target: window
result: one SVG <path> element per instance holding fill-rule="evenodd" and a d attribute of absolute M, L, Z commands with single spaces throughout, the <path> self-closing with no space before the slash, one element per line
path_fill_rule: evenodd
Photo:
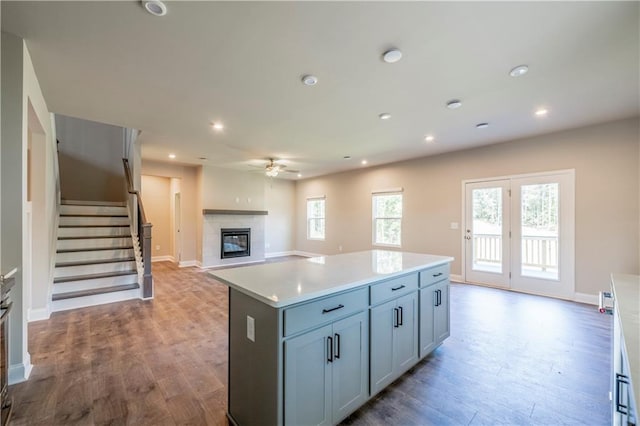
<path fill-rule="evenodd" d="M 325 197 L 307 198 L 307 239 L 325 240 Z"/>
<path fill-rule="evenodd" d="M 384 193 L 374 193 L 372 196 L 373 218 L 373 245 L 379 245 L 401 246 L 401 240 L 402 202 L 402 193 L 398 192 L 386 192 Z"/>

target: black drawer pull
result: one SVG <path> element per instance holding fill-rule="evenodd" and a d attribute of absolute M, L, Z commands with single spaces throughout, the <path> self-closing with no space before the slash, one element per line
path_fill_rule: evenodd
<path fill-rule="evenodd" d="M 401 285 L 398 287 L 391 288 L 392 291 L 396 291 L 401 289 L 406 287 L 404 286 L 406 285 Z"/>
<path fill-rule="evenodd" d="M 344 305 L 340 304 L 336 307 L 328 309 L 324 309 L 322 310 L 322 314 L 324 314 L 337 310 L 344 308 Z"/>
<path fill-rule="evenodd" d="M 440 272 L 436 274 L 433 274 L 433 277 L 438 277 L 444 274 Z"/>

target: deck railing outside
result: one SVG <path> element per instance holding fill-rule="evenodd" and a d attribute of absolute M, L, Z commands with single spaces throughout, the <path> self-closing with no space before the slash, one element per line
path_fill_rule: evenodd
<path fill-rule="evenodd" d="M 541 271 L 558 268 L 558 238 L 554 236 L 522 236 L 522 266 L 537 269 Z M 474 263 L 500 264 L 502 260 L 502 236 L 498 234 L 474 234 L 473 239 L 473 256 Z"/>

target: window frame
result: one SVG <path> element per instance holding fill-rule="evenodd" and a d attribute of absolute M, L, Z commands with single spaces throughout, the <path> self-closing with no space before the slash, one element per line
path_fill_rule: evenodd
<path fill-rule="evenodd" d="M 402 248 L 402 225 L 404 213 L 404 198 L 402 189 L 393 189 L 395 190 L 379 191 L 373 191 L 371 199 L 372 223 L 372 245 L 374 246 L 381 247 Z M 395 196 L 400 196 L 401 212 L 400 217 L 376 217 L 376 197 L 389 196 Z M 377 234 L 377 222 L 380 220 L 400 220 L 400 228 L 398 237 L 399 243 L 397 244 L 385 242 L 379 242 L 376 240 Z"/>
<path fill-rule="evenodd" d="M 326 241 L 326 196 L 315 196 L 313 197 L 308 197 L 306 200 L 306 232 L 307 240 L 320 241 Z M 321 220 L 323 224 L 322 231 L 322 237 L 312 237 L 310 234 L 311 229 L 312 229 L 310 225 L 312 220 Z M 309 207 L 311 202 L 317 202 L 322 200 L 322 216 L 318 217 L 310 217 L 310 211 Z"/>

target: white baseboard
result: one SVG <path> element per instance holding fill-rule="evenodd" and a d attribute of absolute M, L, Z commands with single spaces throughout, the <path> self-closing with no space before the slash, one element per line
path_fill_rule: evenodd
<path fill-rule="evenodd" d="M 33 366 L 30 361 L 30 357 L 27 353 L 27 358 L 24 363 L 9 366 L 8 373 L 8 384 L 11 385 L 22 382 L 27 381 L 31 373 Z"/>
<path fill-rule="evenodd" d="M 28 314 L 28 322 L 32 322 L 36 321 L 47 320 L 50 318 L 51 313 L 51 309 L 49 305 L 48 304 L 45 308 L 31 309 L 29 309 Z"/>
<path fill-rule="evenodd" d="M 573 300 L 580 303 L 583 303 L 597 306 L 599 303 L 599 299 L 598 295 L 582 293 L 575 292 Z"/>
<path fill-rule="evenodd" d="M 188 261 L 180 261 L 178 265 L 180 267 L 178 268 L 190 267 L 199 266 L 199 262 L 195 260 L 190 260 Z"/>
<path fill-rule="evenodd" d="M 462 276 L 463 275 L 451 274 L 450 275 L 450 281 L 458 283 L 464 283 Z"/>
<path fill-rule="evenodd" d="M 198 260 L 195 261 L 195 266 L 200 267 L 198 268 L 203 268 L 202 262 Z"/>
<path fill-rule="evenodd" d="M 170 261 L 175 263 L 175 261 L 174 257 L 169 255 L 164 255 L 166 256 L 153 256 L 151 259 L 152 263 L 155 262 L 166 261 Z"/>
<path fill-rule="evenodd" d="M 277 257 L 290 256 L 295 255 L 296 252 L 294 251 L 286 251 L 282 252 L 275 252 L 265 253 L 265 258 L 272 258 Z"/>
<path fill-rule="evenodd" d="M 326 255 L 302 251 L 297 250 L 292 253 L 295 255 L 306 257 L 321 257 Z"/>

